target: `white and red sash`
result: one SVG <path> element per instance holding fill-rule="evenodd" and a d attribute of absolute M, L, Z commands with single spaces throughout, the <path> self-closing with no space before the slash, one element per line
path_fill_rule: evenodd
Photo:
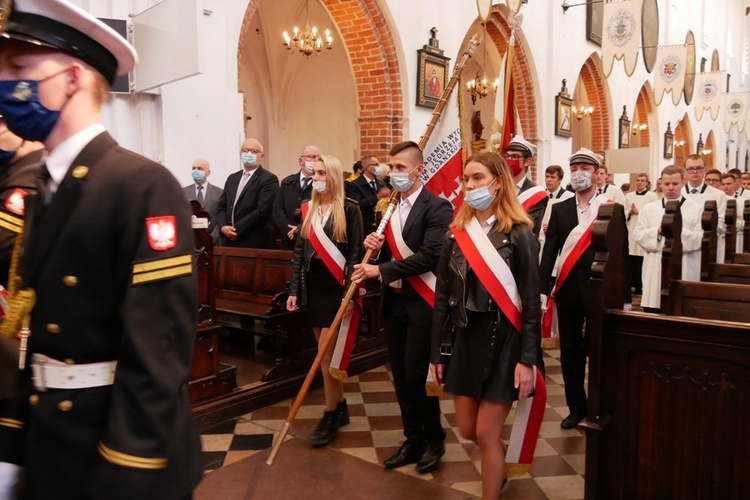
<path fill-rule="evenodd" d="M 464 230 L 453 228 L 452 232 L 458 245 L 471 268 L 481 283 L 498 305 L 518 333 L 522 335 L 522 303 L 515 279 L 506 262 L 502 259 L 475 217 L 467 223 Z M 506 458 L 507 464 L 519 464 L 515 467 L 511 466 L 509 470 L 520 468 L 525 469 L 518 474 L 526 473 L 531 465 L 546 405 L 547 395 L 543 374 L 534 366 L 534 378 L 535 396 L 518 402 Z"/>
<path fill-rule="evenodd" d="M 546 189 L 539 186 L 533 186 L 533 187 L 518 194 L 518 199 L 525 211 L 529 211 L 534 206 L 542 201 L 549 201 L 549 195 L 546 190 Z"/>
<path fill-rule="evenodd" d="M 354 297 L 355 307 L 352 316 L 342 318 L 338 337 L 336 341 L 329 371 L 335 377 L 342 380 L 348 377 L 346 373 L 357 334 L 362 307 L 361 295 L 358 290 Z M 345 271 L 346 259 L 335 244 L 324 231 L 321 218 L 313 216 L 310 226 L 308 238 L 315 251 L 321 258 L 326 267 L 336 280 L 343 285 L 345 281 Z M 308 216 L 309 208 L 309 202 L 301 204 L 302 221 Z"/>
<path fill-rule="evenodd" d="M 569 234 L 564 243 L 558 259 L 558 265 L 556 283 L 547 301 L 547 307 L 542 320 L 542 346 L 547 347 L 552 347 L 558 342 L 557 319 L 556 305 L 554 299 L 557 292 L 563 285 L 569 276 L 572 269 L 591 244 L 591 230 L 598 214 L 599 206 L 603 203 L 613 202 L 602 196 L 594 196 L 591 200 L 588 209 L 579 215 L 579 223 Z"/>
<path fill-rule="evenodd" d="M 472 217 L 463 230 L 455 228 L 451 230 L 458 245 L 472 269 L 481 283 L 495 301 L 517 332 L 521 333 L 522 321 L 522 304 L 514 276 L 504 259 L 502 259 L 475 217 Z"/>
<path fill-rule="evenodd" d="M 385 230 L 385 236 L 394 259 L 401 260 L 409 257 L 415 253 L 406 245 L 403 238 L 400 217 L 400 210 L 396 208 Z M 434 307 L 435 299 L 436 276 L 430 271 L 419 275 L 406 277 L 410 284 L 431 307 Z"/>

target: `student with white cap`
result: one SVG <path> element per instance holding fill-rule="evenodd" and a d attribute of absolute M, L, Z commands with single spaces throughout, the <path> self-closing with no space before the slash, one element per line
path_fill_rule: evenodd
<path fill-rule="evenodd" d="M 511 172 L 519 201 L 534 222 L 533 231 L 535 235 L 539 237 L 545 210 L 550 198 L 544 188 L 535 184 L 525 176 L 532 162 L 533 154 L 533 145 L 517 134 L 510 142 L 504 152 L 503 157 Z"/>
<path fill-rule="evenodd" d="M 27 195 L 19 292 L 14 295 L 1 332 L 14 336 L 22 322 L 29 324 L 31 334 L 20 328 L 29 352 L 18 361 L 23 365 L 18 396 L 0 409 L 0 480 L 1 498 L 14 498 L 10 491 L 22 476 L 21 497 L 35 499 L 61 498 L 156 499 L 190 498 L 202 475 L 199 437 L 194 424 L 187 387 L 197 320 L 197 284 L 193 269 L 193 241 L 188 206 L 174 177 L 162 166 L 118 146 L 101 123 L 100 108 L 116 75 L 129 72 L 138 60 L 134 49 L 120 36 L 88 13 L 62 0 L 17 0 L 4 3 L 0 42 L 0 109 L 10 130 L 23 139 L 41 141 L 48 150 L 38 195 Z"/>

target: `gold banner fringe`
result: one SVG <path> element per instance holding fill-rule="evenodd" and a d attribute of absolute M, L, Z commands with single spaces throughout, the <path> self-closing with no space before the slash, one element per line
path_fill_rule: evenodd
<path fill-rule="evenodd" d="M 426 382 L 425 387 L 427 396 L 436 397 L 443 397 L 447 395 L 444 391 L 444 384 L 439 385 L 434 382 Z"/>
<path fill-rule="evenodd" d="M 553 337 L 549 338 L 543 338 L 541 342 L 541 345 L 543 349 L 560 349 L 560 342 L 559 337 Z"/>
<path fill-rule="evenodd" d="M 505 470 L 505 478 L 515 478 L 524 476 L 529 474 L 531 466 L 531 464 L 511 463 L 506 463 Z"/>
<path fill-rule="evenodd" d="M 329 368 L 329 372 L 331 376 L 338 380 L 342 381 L 346 381 L 349 377 L 346 371 L 332 368 Z"/>

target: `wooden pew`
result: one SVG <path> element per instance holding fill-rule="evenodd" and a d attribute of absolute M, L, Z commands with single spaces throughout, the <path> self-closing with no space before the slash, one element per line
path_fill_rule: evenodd
<path fill-rule="evenodd" d="M 662 247 L 661 286 L 661 310 L 664 311 L 668 300 L 669 289 L 669 285 L 673 279 L 680 279 L 682 275 L 682 241 L 681 237 L 682 227 L 682 221 L 679 201 L 674 200 L 666 202 L 665 213 L 662 220 L 662 235 L 664 242 Z"/>
<path fill-rule="evenodd" d="M 702 257 L 701 264 L 701 281 L 708 280 L 709 268 L 710 264 L 717 261 L 717 253 L 718 237 L 717 233 L 718 221 L 718 214 L 715 200 L 707 200 L 705 203 L 701 221 L 704 234 L 701 253 Z"/>
<path fill-rule="evenodd" d="M 707 281 L 711 282 L 730 283 L 747 285 L 750 284 L 750 266 L 743 264 L 711 264 L 709 275 Z"/>
<path fill-rule="evenodd" d="M 665 313 L 671 315 L 715 320 L 734 321 L 750 323 L 750 289 L 744 285 L 725 283 L 697 282 L 690 281 L 675 280 L 671 283 L 668 304 Z"/>
<path fill-rule="evenodd" d="M 735 264 L 742 264 L 746 265 L 750 264 L 750 253 L 735 253 L 733 256 L 732 263 Z"/>
<path fill-rule="evenodd" d="M 725 251 L 724 262 L 731 263 L 733 259 L 733 255 L 736 253 L 737 237 L 737 230 L 736 226 L 737 220 L 737 203 L 735 199 L 728 199 L 725 214 L 726 229 L 725 240 Z"/>
<path fill-rule="evenodd" d="M 589 378 L 589 405 L 586 419 L 580 424 L 586 433 L 585 499 L 678 498 L 692 499 L 713 498 L 741 499 L 750 487 L 750 431 L 746 423 L 750 420 L 750 326 L 743 323 L 618 311 L 608 297 L 618 294 L 619 287 L 609 277 L 622 271 L 617 258 L 611 259 L 606 248 L 615 249 L 605 237 L 611 230 L 594 231 L 592 242 L 598 249 L 592 271 L 592 312 L 587 334 L 590 355 Z M 680 286 L 684 291 L 680 304 L 702 312 L 702 298 L 693 297 L 693 287 L 708 287 L 719 293 L 722 285 L 691 282 Z M 738 297 L 729 296 L 729 304 Z"/>
<path fill-rule="evenodd" d="M 750 203 L 745 202 L 744 206 L 744 210 L 742 215 L 744 223 L 743 232 L 743 245 L 742 249 L 743 253 L 750 253 Z"/>

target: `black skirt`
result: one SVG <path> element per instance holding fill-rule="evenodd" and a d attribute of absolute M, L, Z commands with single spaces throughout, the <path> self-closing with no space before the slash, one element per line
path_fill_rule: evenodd
<path fill-rule="evenodd" d="M 344 293 L 344 286 L 336 280 L 321 259 L 313 257 L 310 263 L 310 268 L 307 272 L 307 297 L 306 310 L 307 326 L 327 328 L 331 325 L 339 309 Z"/>
<path fill-rule="evenodd" d="M 454 340 L 452 354 L 445 384 L 445 391 L 451 394 L 471 397 L 477 401 L 482 400 L 497 402 L 511 402 L 518 399 L 518 391 L 514 386 L 515 367 L 520 359 L 521 349 L 521 337 L 497 311 L 475 312 L 467 310 L 467 327 L 457 329 Z"/>

